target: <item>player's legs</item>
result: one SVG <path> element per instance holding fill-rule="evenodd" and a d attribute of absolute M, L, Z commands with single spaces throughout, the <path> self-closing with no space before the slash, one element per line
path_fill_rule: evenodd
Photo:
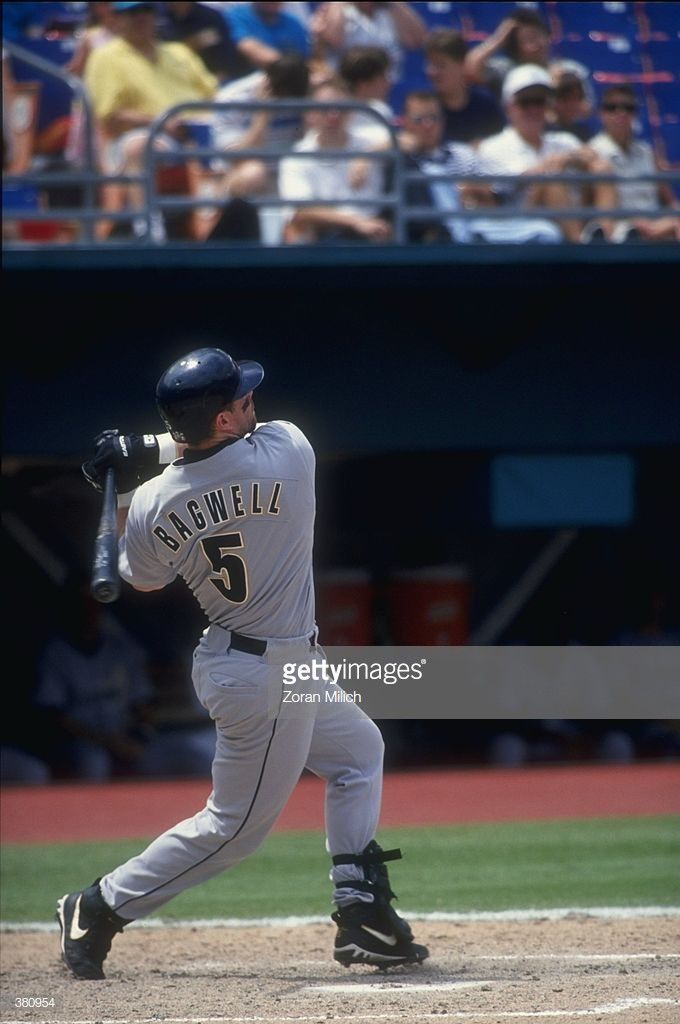
<path fill-rule="evenodd" d="M 287 801 L 303 769 L 312 735 L 315 708 L 292 715 L 275 717 L 280 700 L 282 677 L 280 664 L 237 652 L 220 659 L 200 654 L 194 670 L 197 692 L 217 726 L 217 745 L 212 771 L 213 789 L 204 809 L 165 832 L 138 855 L 102 878 L 100 885 L 105 902 L 124 918 L 133 919 L 146 916 L 178 893 L 217 875 L 253 852 L 264 840 Z M 309 654 L 305 649 L 296 651 L 295 660 L 302 661 Z"/>

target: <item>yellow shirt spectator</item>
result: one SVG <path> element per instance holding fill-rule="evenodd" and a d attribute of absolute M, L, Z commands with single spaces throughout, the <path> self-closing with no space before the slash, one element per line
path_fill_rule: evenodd
<path fill-rule="evenodd" d="M 116 38 L 91 54 L 86 67 L 85 82 L 97 120 L 103 121 L 120 110 L 127 110 L 154 118 L 177 103 L 212 98 L 217 87 L 217 79 L 207 71 L 202 61 L 187 47 L 180 43 L 158 43 L 155 48 L 156 59 L 152 62 L 121 38 Z"/>

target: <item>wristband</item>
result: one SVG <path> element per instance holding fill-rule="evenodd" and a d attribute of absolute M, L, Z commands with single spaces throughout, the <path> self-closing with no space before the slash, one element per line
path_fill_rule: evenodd
<path fill-rule="evenodd" d="M 170 433 L 164 433 L 155 436 L 159 447 L 159 465 L 166 465 L 174 461 L 177 456 L 176 447 L 176 443 Z"/>

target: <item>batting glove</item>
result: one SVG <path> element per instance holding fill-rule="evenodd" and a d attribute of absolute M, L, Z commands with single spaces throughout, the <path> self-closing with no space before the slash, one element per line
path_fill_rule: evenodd
<path fill-rule="evenodd" d="M 90 484 L 98 490 L 102 492 L 107 469 L 113 469 L 116 491 L 120 494 L 133 491 L 140 484 L 158 474 L 162 464 L 171 461 L 174 456 L 174 442 L 170 454 L 165 435 L 158 437 L 152 434 L 122 434 L 116 429 L 103 430 L 94 440 L 95 452 L 94 457 L 82 464 L 82 472 Z"/>

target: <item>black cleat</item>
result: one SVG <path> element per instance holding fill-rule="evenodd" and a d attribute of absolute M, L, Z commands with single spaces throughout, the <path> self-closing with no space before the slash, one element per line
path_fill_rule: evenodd
<path fill-rule="evenodd" d="M 97 881 L 90 887 L 82 891 L 64 895 L 58 902 L 56 916 L 60 926 L 62 959 L 76 978 L 92 980 L 104 979 L 103 963 L 111 947 L 113 937 L 129 922 L 119 917 L 103 900 Z"/>
<path fill-rule="evenodd" d="M 338 926 L 334 949 L 334 959 L 347 967 L 356 964 L 374 965 L 382 969 L 403 964 L 420 964 L 430 955 L 427 947 L 415 943 L 409 925 L 390 906 L 378 906 L 374 903 L 358 902 L 339 909 L 331 915 Z"/>

